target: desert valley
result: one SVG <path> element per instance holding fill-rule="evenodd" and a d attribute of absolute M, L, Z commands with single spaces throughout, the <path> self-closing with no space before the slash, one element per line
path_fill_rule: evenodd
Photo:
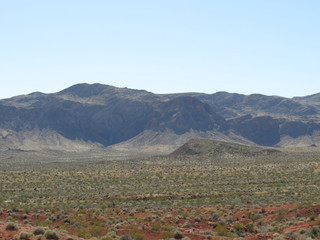
<path fill-rule="evenodd" d="M 193 239 L 320 239 L 320 94 L 290 98 L 257 94 L 250 95 L 222 92 L 210 94 L 195 93 L 155 94 L 147 91 L 116 87 L 100 84 L 77 84 L 56 93 L 47 94 L 38 92 L 0 100 L 0 239 L 7 240 L 19 239 L 24 240 L 46 239 L 75 240 L 119 240 Z"/>

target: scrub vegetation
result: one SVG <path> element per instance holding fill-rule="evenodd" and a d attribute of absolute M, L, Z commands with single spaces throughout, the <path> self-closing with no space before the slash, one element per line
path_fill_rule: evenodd
<path fill-rule="evenodd" d="M 84 154 L 80 157 L 76 154 L 49 153 L 40 155 L 33 152 L 15 153 L 1 158 L 0 183 L 0 227 L 2 236 L 10 236 L 14 239 L 155 239 L 231 239 L 240 237 L 254 239 L 315 239 L 320 237 L 320 161 L 318 148 L 305 148 L 292 150 L 270 151 L 272 154 L 262 155 L 231 154 L 215 155 L 214 154 L 176 155 L 130 159 L 123 158 L 109 159 L 102 155 Z"/>

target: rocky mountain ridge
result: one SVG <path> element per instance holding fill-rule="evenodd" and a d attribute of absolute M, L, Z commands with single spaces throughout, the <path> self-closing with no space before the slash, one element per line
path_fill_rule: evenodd
<path fill-rule="evenodd" d="M 99 84 L 77 84 L 57 93 L 47 94 L 38 92 L 6 99 L 0 100 L 0 131 L 13 133 L 17 136 L 8 141 L 8 136 L 1 134 L 0 138 L 1 150 L 12 147 L 24 149 L 25 145 L 32 132 L 36 132 L 35 136 L 40 136 L 39 142 L 43 142 L 43 136 L 47 136 L 50 132 L 54 133 L 52 139 L 64 139 L 64 145 L 69 141 L 81 142 L 82 145 L 88 143 L 87 147 L 83 146 L 79 149 L 87 149 L 94 145 L 100 147 L 113 145 L 120 149 L 122 143 L 125 148 L 148 149 L 152 152 L 157 147 L 157 143 L 165 147 L 160 151 L 166 152 L 173 150 L 171 146 L 181 145 L 191 139 L 198 137 L 237 142 L 251 145 L 274 146 L 281 146 L 318 144 L 320 125 L 320 99 L 318 94 L 310 96 L 290 99 L 276 96 L 267 96 L 259 94 L 246 95 L 222 92 L 212 94 L 192 93 L 168 94 L 156 94 L 142 90 L 122 88 Z M 61 144 L 57 141 L 47 141 L 45 147 L 50 148 L 49 142 L 53 142 L 51 147 Z M 36 145 L 36 137 L 33 137 L 33 144 Z M 39 134 L 43 130 L 47 134 Z"/>

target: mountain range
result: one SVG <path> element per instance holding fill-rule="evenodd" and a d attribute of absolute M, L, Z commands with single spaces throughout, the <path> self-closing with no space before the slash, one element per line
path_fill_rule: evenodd
<path fill-rule="evenodd" d="M 277 147 L 296 146 L 307 146 L 320 144 L 320 93 L 309 96 L 289 98 L 257 94 L 247 95 L 223 92 L 218 92 L 213 94 L 195 93 L 156 94 L 143 90 L 137 90 L 98 84 L 83 84 L 75 85 L 56 93 L 46 94 L 38 92 L 0 100 L 0 150 L 5 151 L 14 149 L 25 150 L 38 150 L 49 149 L 69 151 L 83 151 L 99 149 L 107 149 L 115 151 L 149 153 L 169 153 L 193 138 L 204 138 L 245 144 Z"/>

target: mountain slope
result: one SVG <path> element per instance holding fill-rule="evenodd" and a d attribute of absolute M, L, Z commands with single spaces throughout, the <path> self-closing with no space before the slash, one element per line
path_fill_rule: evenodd
<path fill-rule="evenodd" d="M 310 96 L 298 97 L 294 97 L 293 99 L 300 102 L 306 102 L 320 104 L 320 93 L 315 93 L 317 94 L 308 95 Z"/>
<path fill-rule="evenodd" d="M 237 135 L 231 131 L 226 135 L 218 131 L 213 130 L 211 131 L 201 131 L 191 130 L 183 134 L 178 134 L 171 130 L 167 129 L 161 131 L 147 130 L 132 138 L 124 142 L 119 143 L 108 147 L 108 149 L 125 153 L 132 152 L 136 153 L 157 154 L 167 154 L 173 151 L 190 140 L 195 138 L 208 139 L 241 143 L 248 145 L 256 145 L 251 141 L 249 140 Z"/>
<path fill-rule="evenodd" d="M 0 100 L 0 129 L 14 132 L 22 138 L 31 138 L 32 133 L 42 132 L 48 130 L 54 135 L 71 141 L 90 142 L 107 146 L 114 145 L 141 148 L 141 146 L 155 148 L 157 140 L 162 142 L 163 149 L 172 150 L 173 146 L 184 143 L 192 137 L 199 137 L 242 142 L 267 146 L 279 146 L 298 143 L 294 139 L 300 139 L 298 144 L 303 144 L 303 139 L 308 139 L 305 145 L 320 143 L 318 137 L 307 137 L 316 135 L 320 128 L 320 108 L 317 104 L 318 95 L 290 99 L 276 96 L 266 96 L 258 94 L 248 95 L 220 92 L 213 94 L 191 93 L 167 94 L 156 94 L 142 90 L 137 90 L 98 84 L 78 84 L 56 93 L 46 94 L 37 92 L 7 99 Z M 9 146 L 2 138 L 2 149 Z M 14 147 L 18 147 L 20 141 L 15 141 Z"/>
<path fill-rule="evenodd" d="M 224 118 L 213 112 L 210 106 L 192 97 L 179 97 L 172 100 L 163 102 L 159 104 L 154 117 L 150 123 L 148 124 L 148 128 L 156 130 L 172 129 L 175 133 L 180 134 L 186 133 L 191 129 L 195 130 L 204 131 L 215 129 L 222 132 L 228 130 L 228 125 Z"/>
<path fill-rule="evenodd" d="M 276 117 L 289 117 L 300 118 L 302 117 L 318 115 L 319 111 L 315 106 L 304 104 L 296 98 L 291 99 L 277 96 L 268 96 L 260 94 L 256 94 L 246 95 L 234 93 L 220 92 L 212 94 L 208 94 L 194 93 L 176 94 L 168 95 L 168 97 L 172 97 L 188 95 L 196 98 L 205 103 L 209 104 L 215 112 L 219 114 L 225 118 L 232 118 L 250 114 L 250 115 L 254 116 L 258 116 L 265 115 Z"/>
<path fill-rule="evenodd" d="M 39 130 L 40 129 L 35 129 L 28 131 L 26 130 L 17 132 L 12 130 L 6 130 L 0 129 L 0 151 L 12 150 L 33 151 L 40 151 L 55 150 L 69 152 L 80 152 L 92 150 L 101 150 L 102 146 L 99 144 L 90 142 L 86 142 L 82 140 L 72 140 L 65 138 L 54 131 L 49 129 L 45 129 Z"/>
<path fill-rule="evenodd" d="M 190 129 L 205 131 L 216 129 L 219 131 L 228 131 L 228 126 L 225 120 L 213 112 L 209 106 L 194 98 L 190 97 L 184 97 L 171 100 L 145 91 L 120 88 L 98 84 L 78 84 L 55 94 L 46 94 L 36 93 L 25 96 L 20 96 L 0 101 L 0 127 L 4 129 L 10 129 L 14 131 L 20 131 L 38 129 L 50 129 L 56 132 L 63 137 L 74 140 L 79 139 L 86 141 L 96 142 L 106 146 L 125 141 L 136 136 L 146 130 L 150 130 L 161 131 L 165 129 L 170 129 L 178 134 L 182 134 L 192 130 Z"/>

